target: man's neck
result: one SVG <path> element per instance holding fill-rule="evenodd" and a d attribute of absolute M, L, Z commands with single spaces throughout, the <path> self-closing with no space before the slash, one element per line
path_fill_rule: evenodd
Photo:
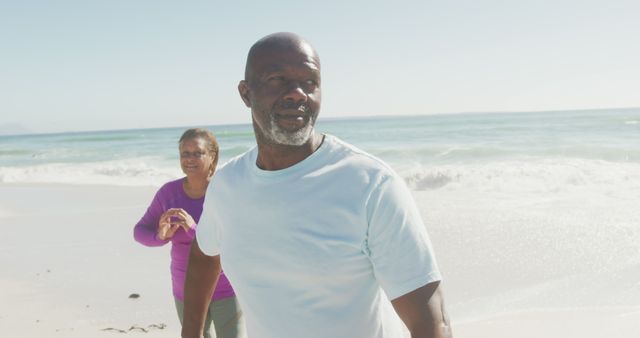
<path fill-rule="evenodd" d="M 314 131 L 312 135 L 306 143 L 300 146 L 296 146 L 280 145 L 264 142 L 257 140 L 258 146 L 258 154 L 256 164 L 262 170 L 272 171 L 284 169 L 292 166 L 304 160 L 312 154 L 322 145 L 325 136 Z"/>

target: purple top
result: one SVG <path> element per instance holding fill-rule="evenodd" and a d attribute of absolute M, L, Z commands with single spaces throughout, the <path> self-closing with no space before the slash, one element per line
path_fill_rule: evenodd
<path fill-rule="evenodd" d="M 181 208 L 187 211 L 193 218 L 196 224 L 199 220 L 203 209 L 204 198 L 194 199 L 188 197 L 183 188 L 183 178 L 164 184 L 158 191 L 146 212 L 134 228 L 134 237 L 136 241 L 146 246 L 162 246 L 171 241 L 172 245 L 171 252 L 171 271 L 174 297 L 180 300 L 184 300 L 184 284 L 189 255 L 190 245 L 195 237 L 195 227 L 187 233 L 183 228 L 178 229 L 171 239 L 164 241 L 158 240 L 156 236 L 160 215 L 170 208 Z M 213 295 L 212 300 L 218 300 L 234 296 L 235 294 L 226 276 L 221 272 L 216 288 Z"/>

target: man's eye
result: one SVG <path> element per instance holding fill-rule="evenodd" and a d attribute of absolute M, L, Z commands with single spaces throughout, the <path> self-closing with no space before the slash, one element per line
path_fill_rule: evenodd
<path fill-rule="evenodd" d="M 273 76 L 268 79 L 269 82 L 275 83 L 279 83 L 284 82 L 284 77 L 282 76 Z"/>
<path fill-rule="evenodd" d="M 314 80 L 307 80 L 305 83 L 307 87 L 307 88 L 311 88 L 314 89 L 318 87 L 318 82 Z"/>

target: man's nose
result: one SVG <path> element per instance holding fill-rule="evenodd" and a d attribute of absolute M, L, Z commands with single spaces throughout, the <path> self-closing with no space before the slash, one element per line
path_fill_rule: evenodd
<path fill-rule="evenodd" d="M 284 99 L 288 101 L 292 101 L 297 103 L 300 102 L 305 102 L 308 98 L 307 94 L 304 90 L 304 89 L 299 82 L 295 81 L 291 81 L 288 86 L 287 91 L 285 94 Z"/>

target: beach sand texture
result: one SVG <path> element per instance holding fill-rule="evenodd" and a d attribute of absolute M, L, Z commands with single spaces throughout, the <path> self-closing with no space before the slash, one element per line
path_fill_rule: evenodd
<path fill-rule="evenodd" d="M 455 337 L 630 337 L 640 337 L 640 276 L 638 246 L 640 213 L 632 198 L 614 194 L 579 197 L 575 194 L 556 195 L 548 199 L 524 204 L 518 199 L 503 198 L 501 203 L 483 197 L 482 193 L 437 190 L 413 192 L 428 226 L 445 279 L 448 308 L 453 321 Z M 4 237 L 0 258 L 0 331 L 3 337 L 102 337 L 134 336 L 178 337 L 180 332 L 170 289 L 168 248 L 149 249 L 132 240 L 132 227 L 144 211 L 157 188 L 78 185 L 0 183 L 0 216 Z M 141 296 L 136 299 L 128 298 L 133 292 Z"/>
<path fill-rule="evenodd" d="M 169 259 L 168 247 L 152 250 L 132 241 L 132 227 L 142 214 L 157 188 L 147 187 L 81 186 L 46 184 L 1 184 L 0 189 L 0 216 L 5 240 L 0 251 L 0 263 L 3 268 L 0 274 L 0 331 L 2 337 L 114 337 L 126 333 L 130 335 L 149 335 L 155 337 L 179 337 L 179 326 L 171 295 L 168 265 Z M 133 292 L 141 296 L 136 299 L 128 298 Z"/>

